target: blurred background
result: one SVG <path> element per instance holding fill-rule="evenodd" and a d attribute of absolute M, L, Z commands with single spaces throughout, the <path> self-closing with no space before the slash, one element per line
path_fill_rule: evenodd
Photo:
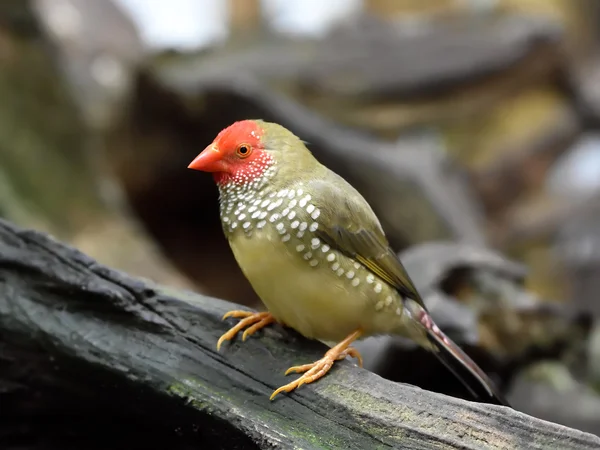
<path fill-rule="evenodd" d="M 108 265 L 155 281 L 262 308 L 234 261 L 220 228 L 216 188 L 211 178 L 185 168 L 221 129 L 237 119 L 256 118 L 279 122 L 306 140 L 317 158 L 351 182 L 371 204 L 440 326 L 464 347 L 498 382 L 518 410 L 600 435 L 600 302 L 600 2 L 587 0 L 1 0 L 0 11 L 0 216 L 20 225 L 46 231 Z M 367 367 L 384 377 L 455 395 L 466 396 L 434 359 L 404 342 L 381 337 L 360 343 Z"/>

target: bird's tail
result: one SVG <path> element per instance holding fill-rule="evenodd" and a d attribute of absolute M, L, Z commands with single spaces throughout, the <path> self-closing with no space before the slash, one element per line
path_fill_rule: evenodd
<path fill-rule="evenodd" d="M 427 334 L 427 338 L 432 347 L 433 352 L 438 358 L 470 392 L 475 398 L 484 398 L 481 394 L 483 388 L 490 402 L 507 406 L 511 406 L 499 391 L 493 382 L 462 349 L 440 330 L 438 326 L 434 323 L 429 313 L 414 302 L 415 308 L 411 308 L 411 314 L 425 329 Z"/>

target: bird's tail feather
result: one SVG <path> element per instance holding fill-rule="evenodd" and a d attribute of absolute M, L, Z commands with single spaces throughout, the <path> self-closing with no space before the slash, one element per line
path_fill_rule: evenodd
<path fill-rule="evenodd" d="M 417 319 L 425 329 L 427 334 L 427 338 L 434 350 L 433 352 L 438 358 L 456 377 L 469 391 L 475 398 L 481 398 L 481 388 L 483 388 L 492 402 L 497 403 L 501 405 L 510 406 L 508 402 L 496 387 L 494 382 L 488 377 L 466 353 L 447 336 L 438 327 L 433 321 L 428 313 L 419 306 L 417 310 L 411 311 L 413 317 Z"/>

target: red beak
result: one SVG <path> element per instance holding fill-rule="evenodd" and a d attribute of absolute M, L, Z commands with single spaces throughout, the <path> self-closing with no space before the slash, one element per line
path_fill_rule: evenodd
<path fill-rule="evenodd" d="M 218 150 L 217 145 L 211 144 L 202 151 L 188 166 L 189 169 L 208 172 L 226 172 L 226 166 L 222 159 L 222 153 Z"/>

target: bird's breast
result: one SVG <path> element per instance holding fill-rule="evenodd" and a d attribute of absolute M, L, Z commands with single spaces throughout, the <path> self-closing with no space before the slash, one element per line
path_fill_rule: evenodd
<path fill-rule="evenodd" d="M 249 237 L 238 233 L 230 240 L 231 248 L 240 267 L 258 295 L 268 309 L 278 321 L 295 329 L 306 337 L 324 340 L 340 340 L 359 327 L 368 305 L 368 300 L 347 277 L 342 278 L 326 266 L 326 255 L 318 248 L 312 248 L 300 239 L 291 239 L 284 243 L 274 227 L 267 227 L 264 231 L 260 231 Z"/>
<path fill-rule="evenodd" d="M 239 266 L 257 294 L 276 319 L 307 337 L 328 341 L 339 341 L 357 329 L 362 329 L 366 335 L 393 333 L 398 329 L 402 314 L 402 299 L 396 291 L 361 264 L 331 247 L 317 236 L 320 209 L 312 203 L 311 195 L 298 186 L 294 189 L 265 192 L 254 196 L 240 195 L 235 202 L 222 202 L 221 215 L 224 230 Z"/>

